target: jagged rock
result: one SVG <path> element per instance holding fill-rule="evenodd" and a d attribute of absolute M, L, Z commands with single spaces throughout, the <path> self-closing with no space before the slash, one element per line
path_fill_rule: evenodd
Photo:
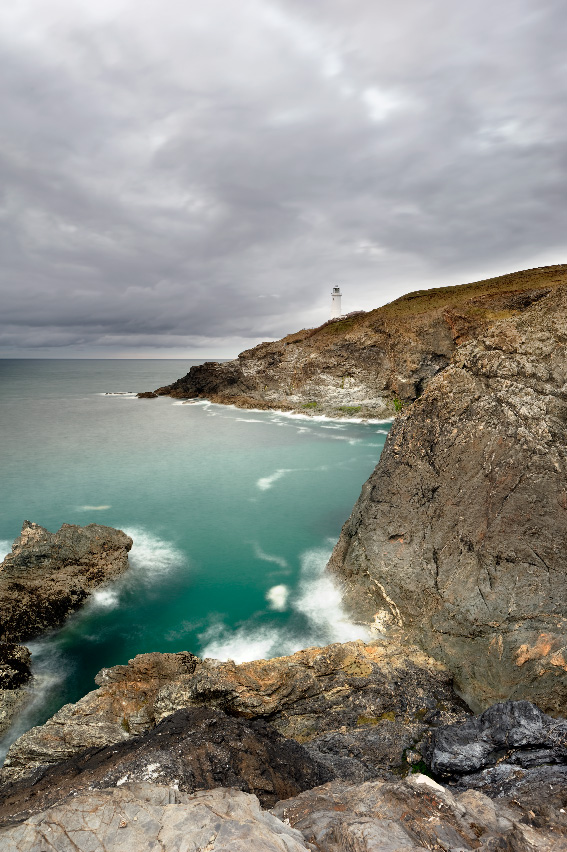
<path fill-rule="evenodd" d="M 419 741 L 430 727 L 466 718 L 468 710 L 452 691 L 451 679 L 445 668 L 412 646 L 398 647 L 391 643 L 352 642 L 300 651 L 288 657 L 240 664 L 201 660 L 188 653 L 139 655 L 127 665 L 101 670 L 96 680 L 101 686 L 72 705 L 66 705 L 46 723 L 25 733 L 10 749 L 1 776 L 5 782 L 30 775 L 36 768 L 64 760 L 88 748 L 109 745 L 151 729 L 155 724 L 180 708 L 206 706 L 249 719 L 262 718 L 270 722 L 283 736 L 313 746 L 313 756 L 330 767 L 333 773 L 340 772 L 341 752 L 350 749 L 353 759 L 349 770 L 378 775 L 382 770 L 406 765 L 404 750 Z M 333 761 L 326 735 L 335 733 L 339 760 Z"/>
<path fill-rule="evenodd" d="M 152 391 L 147 391 L 145 392 L 140 392 L 136 394 L 137 398 L 142 399 L 146 399 L 157 398 L 158 394 Z"/>
<path fill-rule="evenodd" d="M 567 764 L 567 721 L 555 719 L 543 713 L 534 705 L 527 701 L 510 701 L 492 706 L 479 716 L 471 717 L 465 721 L 446 726 L 441 726 L 431 733 L 431 741 L 428 750 L 428 763 L 435 774 L 447 778 L 459 777 L 502 762 L 526 768 L 548 764 Z"/>
<path fill-rule="evenodd" d="M 477 339 L 458 348 L 449 367 L 431 381 L 423 395 L 395 422 L 376 470 L 366 484 L 331 558 L 330 569 L 342 578 L 346 605 L 362 620 L 374 621 L 401 633 L 447 664 L 465 701 L 476 711 L 508 698 L 533 700 L 546 712 L 562 714 L 567 698 L 567 573 L 564 555 L 567 548 L 567 287 L 560 286 L 519 314 L 499 321 Z"/>
<path fill-rule="evenodd" d="M 494 801 L 477 791 L 467 791 L 457 795 L 424 775 L 417 774 L 400 781 L 390 782 L 376 781 L 355 785 L 334 781 L 319 788 L 307 791 L 292 799 L 278 803 L 272 810 L 277 817 L 301 831 L 305 841 L 321 852 L 421 852 L 434 849 L 450 852 L 467 852 L 474 849 L 484 852 L 564 852 L 567 848 L 567 821 L 560 811 L 551 810 L 547 825 L 533 826 L 528 810 L 519 803 Z"/>
<path fill-rule="evenodd" d="M 31 666 L 31 653 L 27 647 L 13 643 L 0 643 L 0 737 L 7 731 L 14 717 L 23 709 L 29 698 L 29 692 L 27 688 L 32 677 Z"/>
<path fill-rule="evenodd" d="M 91 591 L 102 583 L 118 576 L 128 567 L 128 554 L 133 540 L 120 530 L 94 524 L 83 527 L 65 524 L 54 535 L 37 524 L 25 520 L 20 537 L 15 541 L 11 552 L 0 566 L 0 639 L 5 642 L 15 642 L 35 637 L 47 629 L 61 625 L 66 617 L 80 606 Z"/>
<path fill-rule="evenodd" d="M 232 404 L 245 408 L 292 410 L 309 414 L 325 414 L 337 417 L 391 417 L 397 407 L 418 397 L 431 379 L 447 366 L 457 345 L 476 336 L 491 325 L 499 315 L 520 313 L 559 284 L 567 282 L 567 266 L 562 265 L 525 271 L 459 287 L 446 287 L 408 294 L 390 304 L 367 313 L 359 311 L 325 323 L 318 328 L 300 331 L 273 343 L 265 343 L 241 353 L 237 359 L 223 363 L 210 362 L 192 367 L 187 375 L 170 385 L 156 389 L 155 394 L 181 398 L 205 397 L 214 402 Z"/>
<path fill-rule="evenodd" d="M 126 783 L 149 781 L 165 786 L 170 785 L 186 793 L 223 786 L 239 789 L 257 795 L 262 805 L 267 808 L 280 800 L 331 780 L 333 773 L 313 760 L 301 745 L 292 740 L 287 740 L 263 720 L 245 720 L 228 716 L 221 711 L 202 707 L 178 711 L 165 719 L 154 729 L 138 737 L 100 749 L 93 748 L 36 774 L 27 781 L 3 786 L 0 792 L 0 824 L 19 821 L 62 800 L 68 795 L 88 789 L 120 786 Z"/>
<path fill-rule="evenodd" d="M 117 789 L 100 790 L 71 797 L 65 802 L 31 818 L 21 825 L 0 829 L 0 846 L 3 852 L 91 852 L 186 852 L 302 852 L 307 849 L 301 834 L 266 811 L 261 811 L 257 797 L 235 790 L 219 789 L 188 795 L 172 788 L 142 783 L 125 785 Z"/>

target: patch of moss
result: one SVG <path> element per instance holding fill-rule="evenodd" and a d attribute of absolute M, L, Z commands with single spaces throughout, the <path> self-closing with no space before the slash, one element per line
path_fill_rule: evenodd
<path fill-rule="evenodd" d="M 369 725 L 373 726 L 378 724 L 379 720 L 376 717 L 361 715 L 357 719 L 357 726 L 369 726 Z"/>
<path fill-rule="evenodd" d="M 318 403 L 315 401 L 311 401 L 313 402 L 309 402 L 302 405 L 303 408 L 307 408 L 309 409 L 317 407 Z"/>
<path fill-rule="evenodd" d="M 379 721 L 395 721 L 396 719 L 395 713 L 391 711 L 389 711 L 382 714 L 378 717 Z"/>
<path fill-rule="evenodd" d="M 124 716 L 121 721 L 121 726 L 124 731 L 128 733 L 130 733 L 130 727 L 128 719 Z"/>
<path fill-rule="evenodd" d="M 361 410 L 361 406 L 348 406 L 344 405 L 346 406 L 340 406 L 339 410 L 345 413 L 351 414 L 352 413 L 356 413 L 360 411 Z"/>

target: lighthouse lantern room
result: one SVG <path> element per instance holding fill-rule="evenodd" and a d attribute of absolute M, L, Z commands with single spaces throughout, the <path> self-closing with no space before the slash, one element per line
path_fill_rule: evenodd
<path fill-rule="evenodd" d="M 332 296 L 331 314 L 331 318 L 333 318 L 341 316 L 341 295 L 340 288 L 336 286 L 332 288 L 331 296 Z"/>

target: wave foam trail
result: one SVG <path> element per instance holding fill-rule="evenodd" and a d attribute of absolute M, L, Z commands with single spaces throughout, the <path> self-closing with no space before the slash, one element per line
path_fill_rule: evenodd
<path fill-rule="evenodd" d="M 142 528 L 123 529 L 133 540 L 133 545 L 129 555 L 130 566 L 134 569 L 136 577 L 146 584 L 148 584 L 182 566 L 186 560 L 185 554 L 170 542 L 164 540 Z"/>
<path fill-rule="evenodd" d="M 8 540 L 0 540 L 0 561 L 3 561 L 6 556 L 11 553 L 12 549 L 12 541 Z"/>
<path fill-rule="evenodd" d="M 109 609 L 116 607 L 119 602 L 119 593 L 117 589 L 100 589 L 91 594 L 91 606 Z"/>
<path fill-rule="evenodd" d="M 225 661 L 230 659 L 237 663 L 247 662 L 264 659 L 269 659 L 275 656 L 291 654 L 301 649 L 304 645 L 299 639 L 291 640 L 283 636 L 280 629 L 272 627 L 251 628 L 244 625 L 231 632 L 223 623 L 213 625 L 198 637 L 203 644 L 203 649 L 199 655 L 203 658 L 209 657 Z"/>
<path fill-rule="evenodd" d="M 48 639 L 26 643 L 32 654 L 33 668 L 33 677 L 28 688 L 30 699 L 21 712 L 17 716 L 9 729 L 0 740 L 0 766 L 1 766 L 11 745 L 34 724 L 38 711 L 46 706 L 58 690 L 61 684 L 69 675 L 68 664 L 64 665 L 61 656 L 53 639 Z"/>
<path fill-rule="evenodd" d="M 272 563 L 277 565 L 284 570 L 289 568 L 288 564 L 285 558 L 279 556 L 266 553 L 258 544 L 254 542 L 253 545 L 255 557 L 259 559 L 267 562 Z"/>
<path fill-rule="evenodd" d="M 295 471 L 292 469 L 278 469 L 272 474 L 266 477 L 261 478 L 256 482 L 257 487 L 261 490 L 267 490 L 271 488 L 275 482 L 276 482 L 287 474 Z"/>
<path fill-rule="evenodd" d="M 112 505 L 82 505 L 77 507 L 77 511 L 102 511 L 110 509 Z"/>

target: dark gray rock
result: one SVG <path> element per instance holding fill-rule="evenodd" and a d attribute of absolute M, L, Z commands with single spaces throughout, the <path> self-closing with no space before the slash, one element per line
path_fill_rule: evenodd
<path fill-rule="evenodd" d="M 423 394 L 394 423 L 378 466 L 364 487 L 331 558 L 330 569 L 342 580 L 345 602 L 355 616 L 416 643 L 447 665 L 454 675 L 457 690 L 476 712 L 506 698 L 534 700 L 545 711 L 561 715 L 567 702 L 567 454 L 567 288 L 561 286 L 515 316 L 505 318 L 455 352 L 450 366 L 431 380 Z"/>
<path fill-rule="evenodd" d="M 503 762 L 525 768 L 553 764 L 567 764 L 567 721 L 552 718 L 527 701 L 508 701 L 489 708 L 480 715 L 452 725 L 440 727 L 430 733 L 430 743 L 426 751 L 426 759 L 433 773 L 441 777 L 454 779 Z"/>
<path fill-rule="evenodd" d="M 101 584 L 118 576 L 128 568 L 128 552 L 132 546 L 132 539 L 120 530 L 94 524 L 83 527 L 65 524 L 54 535 L 37 524 L 25 521 L 20 535 L 0 567 L 0 641 L 15 642 L 32 638 L 51 628 L 61 625 L 69 614 L 79 608 L 91 591 Z"/>
<path fill-rule="evenodd" d="M 263 720 L 246 720 L 228 716 L 221 711 L 203 707 L 179 711 L 166 718 L 154 729 L 141 736 L 103 748 L 92 748 L 70 759 L 35 773 L 31 778 L 12 784 L 4 784 L 0 790 L 0 824 L 22 820 L 62 800 L 71 793 L 93 788 L 105 788 L 135 782 L 150 782 L 162 785 L 172 785 L 184 792 L 221 787 L 229 787 L 256 794 L 263 806 L 272 806 L 277 801 L 331 780 L 335 776 L 329 769 L 319 764 L 295 741 L 286 739 Z"/>

